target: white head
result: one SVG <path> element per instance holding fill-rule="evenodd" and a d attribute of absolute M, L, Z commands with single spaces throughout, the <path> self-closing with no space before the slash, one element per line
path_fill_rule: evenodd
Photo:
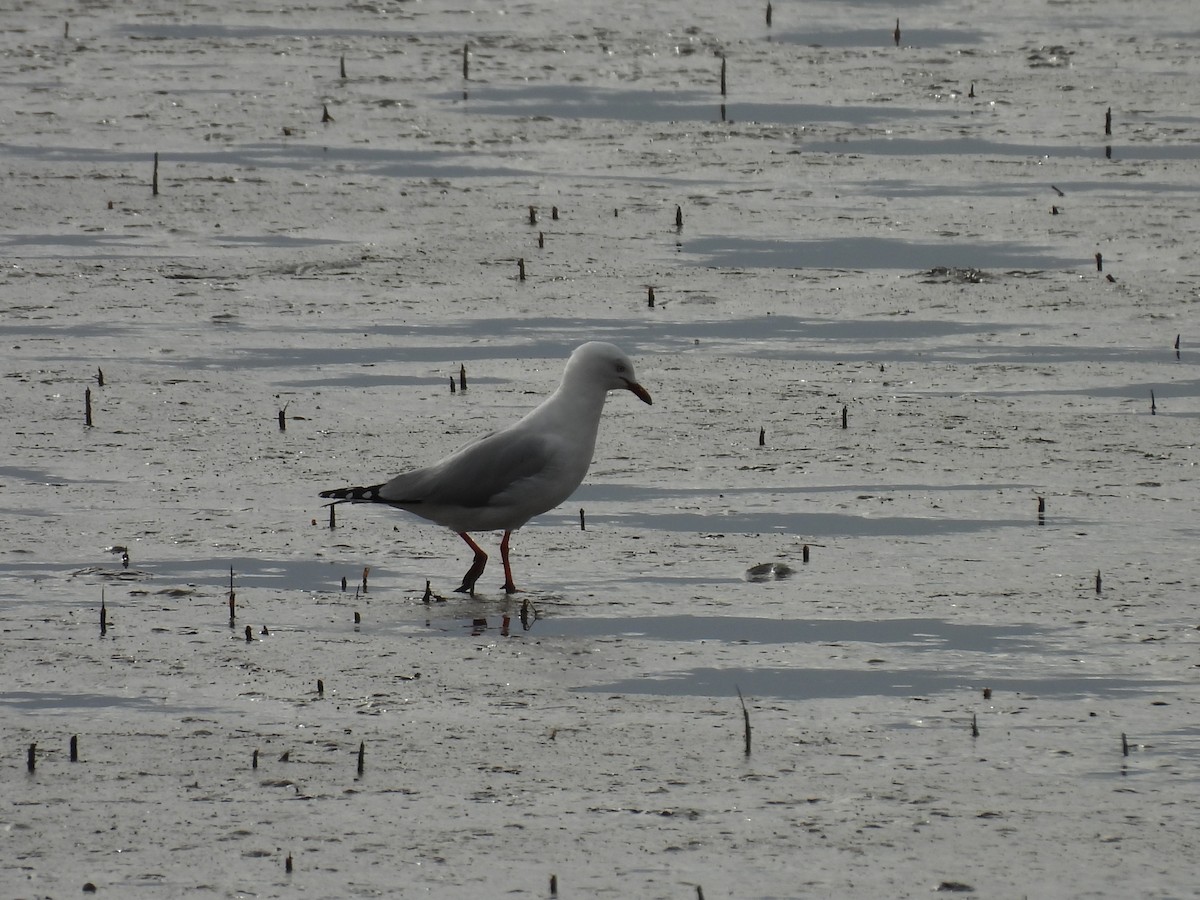
<path fill-rule="evenodd" d="M 637 382 L 633 364 L 627 355 L 614 345 L 603 342 L 588 342 L 580 346 L 572 353 L 563 376 L 563 384 L 576 383 L 583 385 L 601 387 L 605 392 L 613 390 L 629 390 L 645 403 L 651 404 L 652 400 L 648 391 Z"/>

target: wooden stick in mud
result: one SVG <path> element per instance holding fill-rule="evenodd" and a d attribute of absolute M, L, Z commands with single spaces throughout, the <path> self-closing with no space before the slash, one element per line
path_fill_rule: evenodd
<path fill-rule="evenodd" d="M 285 872 L 289 874 L 293 872 L 293 856 L 289 853 L 285 860 Z"/>
<path fill-rule="evenodd" d="M 538 248 L 543 250 L 545 245 L 544 232 L 539 231 L 538 238 Z"/>
<path fill-rule="evenodd" d="M 346 75 L 345 59 L 344 54 L 340 57 L 339 64 L 339 72 L 340 78 L 345 79 Z"/>
<path fill-rule="evenodd" d="M 85 388 L 85 426 L 89 427 L 93 427 L 92 394 L 90 388 Z"/>
<path fill-rule="evenodd" d="M 553 898 L 557 897 L 558 893 L 558 882 L 556 873 L 550 876 L 550 896 Z"/>
<path fill-rule="evenodd" d="M 751 754 L 751 727 L 749 713 L 744 701 L 740 687 L 736 687 L 743 713 L 744 723 L 744 753 L 748 758 Z"/>
<path fill-rule="evenodd" d="M 69 757 L 71 762 L 78 762 L 79 757 L 78 754 L 78 735 L 74 735 L 70 738 L 69 747 Z"/>
<path fill-rule="evenodd" d="M 1044 521 L 1046 506 L 1044 497 L 1038 496 L 1038 507 L 1037 511 L 1038 519 L 1038 524 L 1040 525 L 1044 524 Z"/>
<path fill-rule="evenodd" d="M 228 596 L 229 618 L 229 627 L 234 627 L 236 619 L 236 595 L 234 587 L 234 570 L 232 565 L 230 568 L 230 583 Z"/>
<path fill-rule="evenodd" d="M 254 640 L 253 635 L 252 626 L 246 624 L 244 634 L 246 643 L 254 642 L 252 641 Z"/>
<path fill-rule="evenodd" d="M 518 274 L 519 280 L 523 282 L 526 280 L 525 259 L 522 257 L 518 259 Z"/>
<path fill-rule="evenodd" d="M 107 630 L 107 611 L 102 587 L 102 603 L 100 613 L 100 633 L 101 637 L 105 637 Z"/>
<path fill-rule="evenodd" d="M 462 50 L 462 74 L 463 80 L 469 80 L 469 59 L 470 53 L 469 48 L 469 44 L 464 43 Z"/>
<path fill-rule="evenodd" d="M 365 742 L 361 741 L 358 751 L 357 762 L 357 774 L 360 776 L 364 774 L 365 762 Z"/>
<path fill-rule="evenodd" d="M 37 745 L 36 742 L 30 744 L 27 753 L 27 770 L 31 773 L 35 772 L 36 766 Z"/>
<path fill-rule="evenodd" d="M 362 575 L 362 593 L 368 593 L 368 576 L 370 571 L 370 567 L 364 567 Z"/>
<path fill-rule="evenodd" d="M 723 54 L 721 57 L 720 84 L 720 92 L 723 97 L 727 95 L 727 81 L 726 77 L 727 73 L 727 62 L 726 58 Z"/>
<path fill-rule="evenodd" d="M 332 530 L 336 528 L 336 504 L 331 503 L 329 509 L 329 528 Z M 345 590 L 344 585 L 342 590 Z"/>
<path fill-rule="evenodd" d="M 467 379 L 465 367 L 465 364 L 460 364 L 459 383 L 460 390 L 465 392 L 467 389 Z"/>
<path fill-rule="evenodd" d="M 683 225 L 683 217 L 681 208 L 680 204 L 676 206 L 675 222 L 675 226 L 677 230 L 682 229 Z"/>
<path fill-rule="evenodd" d="M 259 751 L 257 748 L 253 751 L 252 758 L 252 769 L 257 769 L 259 762 Z"/>
<path fill-rule="evenodd" d="M 1156 404 L 1155 395 L 1153 390 L 1151 390 L 1151 414 L 1156 416 Z"/>
<path fill-rule="evenodd" d="M 1101 572 L 1098 570 L 1095 576 L 1095 593 L 1099 595 L 1102 591 L 1102 581 Z"/>
<path fill-rule="evenodd" d="M 1099 272 L 1103 270 L 1103 260 L 1102 255 L 1099 251 L 1095 255 L 1096 270 Z"/>
<path fill-rule="evenodd" d="M 980 734 L 977 723 L 977 716 L 973 713 L 972 717 L 971 734 L 972 738 L 977 738 Z"/>
<path fill-rule="evenodd" d="M 152 196 L 158 196 L 159 192 L 159 153 L 155 152 L 153 156 L 152 190 Z"/>
<path fill-rule="evenodd" d="M 531 226 L 537 226 L 537 207 L 530 205 L 528 208 L 528 221 Z"/>
<path fill-rule="evenodd" d="M 552 206 L 551 215 L 551 220 L 555 221 L 559 220 L 559 211 L 557 205 Z"/>
<path fill-rule="evenodd" d="M 758 445 L 761 447 L 765 446 L 766 442 L 765 427 L 760 427 L 760 431 L 758 441 Z"/>
<path fill-rule="evenodd" d="M 804 544 L 802 548 L 802 562 L 806 564 L 810 561 L 810 548 L 808 544 Z"/>
<path fill-rule="evenodd" d="M 651 285 L 648 289 L 648 308 L 655 308 L 655 293 L 654 289 Z"/>
<path fill-rule="evenodd" d="M 97 372 L 97 383 L 98 387 L 104 387 L 105 383 L 104 376 L 102 369 L 98 367 Z"/>
<path fill-rule="evenodd" d="M 1112 111 L 1110 106 L 1106 109 L 1104 132 L 1106 136 L 1111 136 L 1112 132 Z"/>
<path fill-rule="evenodd" d="M 1127 757 L 1129 754 L 1129 746 L 1126 733 L 1122 732 L 1121 736 L 1122 750 L 1123 756 Z"/>
<path fill-rule="evenodd" d="M 841 418 L 841 427 L 844 429 L 848 428 L 848 406 L 844 405 L 842 409 Z"/>
<path fill-rule="evenodd" d="M 765 19 L 766 21 L 766 27 L 769 28 L 772 26 L 772 3 L 768 0 L 766 7 Z"/>
<path fill-rule="evenodd" d="M 899 47 L 901 40 L 900 20 L 897 17 L 896 21 L 893 36 L 895 46 Z"/>
<path fill-rule="evenodd" d="M 327 124 L 331 123 L 335 121 L 329 112 L 327 104 L 323 104 L 323 111 L 321 121 L 323 124 Z"/>
<path fill-rule="evenodd" d="M 580 527 L 581 531 L 586 530 L 585 513 L 584 508 L 580 508 L 579 513 Z"/>
<path fill-rule="evenodd" d="M 317 693 L 319 697 L 323 697 L 324 693 L 324 684 L 322 679 L 317 679 Z"/>

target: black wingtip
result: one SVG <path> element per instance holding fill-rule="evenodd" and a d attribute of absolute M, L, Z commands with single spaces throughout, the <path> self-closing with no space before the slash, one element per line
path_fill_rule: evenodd
<path fill-rule="evenodd" d="M 368 486 L 357 486 L 326 490 L 319 492 L 319 497 L 332 500 L 336 503 L 345 502 L 387 502 L 381 497 L 380 492 L 383 484 Z"/>

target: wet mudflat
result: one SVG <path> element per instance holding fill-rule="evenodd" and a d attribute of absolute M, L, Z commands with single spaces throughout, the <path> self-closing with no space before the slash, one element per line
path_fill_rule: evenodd
<path fill-rule="evenodd" d="M 654 897 L 906 897 L 972 889 L 978 896 L 1181 897 L 1194 893 L 1200 733 L 1197 729 L 1197 355 L 1198 32 L 1188 4 L 822 4 L 747 10 L 721 3 L 648 8 L 617 2 L 462 9 L 423 4 L 262 9 L 223 4 L 42 6 L 14 11 L 0 36 L 7 218 L 1 226 L 0 567 L 3 895 L 161 897 L 549 896 Z M 422 465 L 531 408 L 554 387 L 570 349 L 587 339 L 611 340 L 632 355 L 655 406 L 610 397 L 591 474 L 573 498 L 513 538 L 518 595 L 503 595 L 497 556 L 473 599 L 452 592 L 468 562 L 458 537 L 397 512 L 341 507 L 333 530 L 316 492 Z M 747 756 L 740 689 L 753 730 Z"/>

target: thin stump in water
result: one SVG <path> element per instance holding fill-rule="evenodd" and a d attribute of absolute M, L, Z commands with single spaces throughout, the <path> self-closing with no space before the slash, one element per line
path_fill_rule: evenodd
<path fill-rule="evenodd" d="M 841 418 L 841 427 L 844 429 L 848 428 L 848 406 L 844 405 L 842 409 Z"/>
<path fill-rule="evenodd" d="M 772 3 L 768 0 L 766 7 L 765 17 L 766 25 L 769 29 L 772 25 Z"/>
<path fill-rule="evenodd" d="M 544 232 L 539 231 L 538 240 L 538 248 L 543 250 L 545 245 Z"/>
<path fill-rule="evenodd" d="M 520 281 L 524 282 L 526 278 L 525 259 L 523 257 L 518 259 L 518 276 Z"/>
<path fill-rule="evenodd" d="M 335 121 L 329 112 L 327 104 L 323 104 L 323 111 L 321 121 L 322 123 L 327 124 L 331 123 Z"/>
<path fill-rule="evenodd" d="M 720 92 L 723 97 L 727 95 L 727 62 L 726 58 L 723 54 L 721 57 L 720 84 Z"/>
<path fill-rule="evenodd" d="M 1121 736 L 1122 750 L 1123 756 L 1128 757 L 1129 753 L 1129 745 L 1126 733 L 1122 732 Z M 32 747 L 31 750 L 32 753 Z"/>
<path fill-rule="evenodd" d="M 159 181 L 158 177 L 159 171 L 159 155 L 156 151 L 153 156 L 152 190 L 152 196 L 158 196 L 159 192 Z"/>
<path fill-rule="evenodd" d="M 470 58 L 469 44 L 464 43 L 462 50 L 462 76 L 464 80 L 469 80 L 469 56 Z"/>
<path fill-rule="evenodd" d="M 450 376 L 450 393 L 455 395 L 456 391 L 456 384 L 453 376 Z"/>
<path fill-rule="evenodd" d="M 278 411 L 278 427 L 280 432 L 286 432 L 287 427 L 286 414 L 287 407 L 290 403 L 290 400 L 289 403 L 285 403 L 284 407 Z"/>
<path fill-rule="evenodd" d="M 1153 390 L 1151 390 L 1151 414 L 1156 416 L 1156 402 L 1155 395 Z"/>
<path fill-rule="evenodd" d="M 85 388 L 85 426 L 89 427 L 93 426 L 92 396 L 91 388 Z"/>
<path fill-rule="evenodd" d="M 1094 256 L 1096 265 L 1096 271 L 1103 271 L 1103 258 L 1101 253 L 1097 252 Z"/>
<path fill-rule="evenodd" d="M 579 513 L 580 527 L 581 531 L 586 530 L 585 516 L 585 512 L 584 508 L 580 508 Z"/>
<path fill-rule="evenodd" d="M 104 374 L 102 369 L 98 367 L 97 372 L 97 381 L 98 387 L 103 387 L 105 384 Z"/>
<path fill-rule="evenodd" d="M 360 625 L 362 620 L 360 612 L 356 610 L 354 613 L 354 621 L 355 625 Z"/>
<path fill-rule="evenodd" d="M 339 74 L 340 78 L 345 79 L 346 77 L 345 58 L 343 54 L 339 61 Z"/>
<path fill-rule="evenodd" d="M 649 286 L 647 300 L 648 298 L 648 308 L 654 308 L 656 300 L 654 288 L 651 286 Z"/>
<path fill-rule="evenodd" d="M 30 744 L 27 753 L 27 768 L 28 772 L 33 773 L 36 768 L 37 742 Z"/>
<path fill-rule="evenodd" d="M 289 853 L 285 860 L 285 872 L 289 874 L 293 872 L 293 859 L 291 854 Z"/>
<path fill-rule="evenodd" d="M 1106 109 L 1104 131 L 1105 135 L 1112 135 L 1112 111 L 1110 106 Z"/>
<path fill-rule="evenodd" d="M 364 567 L 362 577 L 362 593 L 368 593 L 368 576 L 370 571 L 370 567 Z"/>
<path fill-rule="evenodd" d="M 537 225 L 537 208 L 531 204 L 528 208 L 528 221 L 531 226 Z"/>
<path fill-rule="evenodd" d="M 980 733 L 978 728 L 977 721 L 977 716 L 973 712 L 972 716 L 971 733 L 972 738 L 978 738 Z"/>
<path fill-rule="evenodd" d="M 253 751 L 252 758 L 252 769 L 257 769 L 259 761 L 259 751 L 257 748 Z"/>
<path fill-rule="evenodd" d="M 70 738 L 69 747 L 70 762 L 78 762 L 79 757 L 78 754 L 78 735 L 74 735 Z"/>
<path fill-rule="evenodd" d="M 324 693 L 324 683 L 322 679 L 317 679 L 317 690 L 318 696 L 323 697 Z"/>
<path fill-rule="evenodd" d="M 104 595 L 104 590 L 102 587 L 102 602 L 100 612 L 100 633 L 101 637 L 105 637 L 107 630 L 107 613 Z"/>
<path fill-rule="evenodd" d="M 898 47 L 901 41 L 901 31 L 899 18 L 897 18 L 895 24 L 893 35 L 894 45 Z"/>
<path fill-rule="evenodd" d="M 460 364 L 459 381 L 459 387 L 461 391 L 467 391 L 467 377 L 465 368 L 465 364 Z"/>
<path fill-rule="evenodd" d="M 336 504 L 332 502 L 329 506 L 329 523 L 328 527 L 332 530 L 336 528 Z M 343 590 L 345 590 L 345 580 L 343 577 Z"/>
<path fill-rule="evenodd" d="M 765 427 L 760 427 L 759 437 L 758 442 L 758 446 L 762 447 L 766 445 Z"/>
<path fill-rule="evenodd" d="M 751 754 L 751 727 L 749 713 L 744 700 L 740 687 L 736 687 L 737 692 L 742 709 L 744 721 L 744 753 L 748 758 Z"/>
<path fill-rule="evenodd" d="M 810 549 L 808 544 L 804 544 L 802 548 L 802 562 L 806 564 L 810 561 Z"/>
<path fill-rule="evenodd" d="M 1039 526 L 1044 524 L 1046 506 L 1044 497 L 1039 496 L 1037 510 L 1038 522 Z"/>
<path fill-rule="evenodd" d="M 430 580 L 426 580 L 424 593 L 422 599 L 423 603 L 428 604 L 432 601 L 432 597 L 431 584 Z"/>
<path fill-rule="evenodd" d="M 229 623 L 231 628 L 234 627 L 236 619 L 236 595 L 234 587 L 234 570 L 231 564 L 230 572 L 228 600 L 229 614 Z"/>
<path fill-rule="evenodd" d="M 365 762 L 365 742 L 361 741 L 358 751 L 357 764 L 357 774 L 360 776 L 364 774 Z"/>
<path fill-rule="evenodd" d="M 246 643 L 253 642 L 254 638 L 253 635 L 252 626 L 246 624 L 244 634 Z"/>
<path fill-rule="evenodd" d="M 550 896 L 553 898 L 558 896 L 558 883 L 556 874 L 552 874 L 550 877 Z"/>
<path fill-rule="evenodd" d="M 683 225 L 683 218 L 681 206 L 677 204 L 676 208 L 675 219 L 675 225 L 676 229 L 682 229 Z"/>
<path fill-rule="evenodd" d="M 1095 593 L 1099 595 L 1102 591 L 1102 581 L 1101 572 L 1098 570 L 1095 576 Z"/>

